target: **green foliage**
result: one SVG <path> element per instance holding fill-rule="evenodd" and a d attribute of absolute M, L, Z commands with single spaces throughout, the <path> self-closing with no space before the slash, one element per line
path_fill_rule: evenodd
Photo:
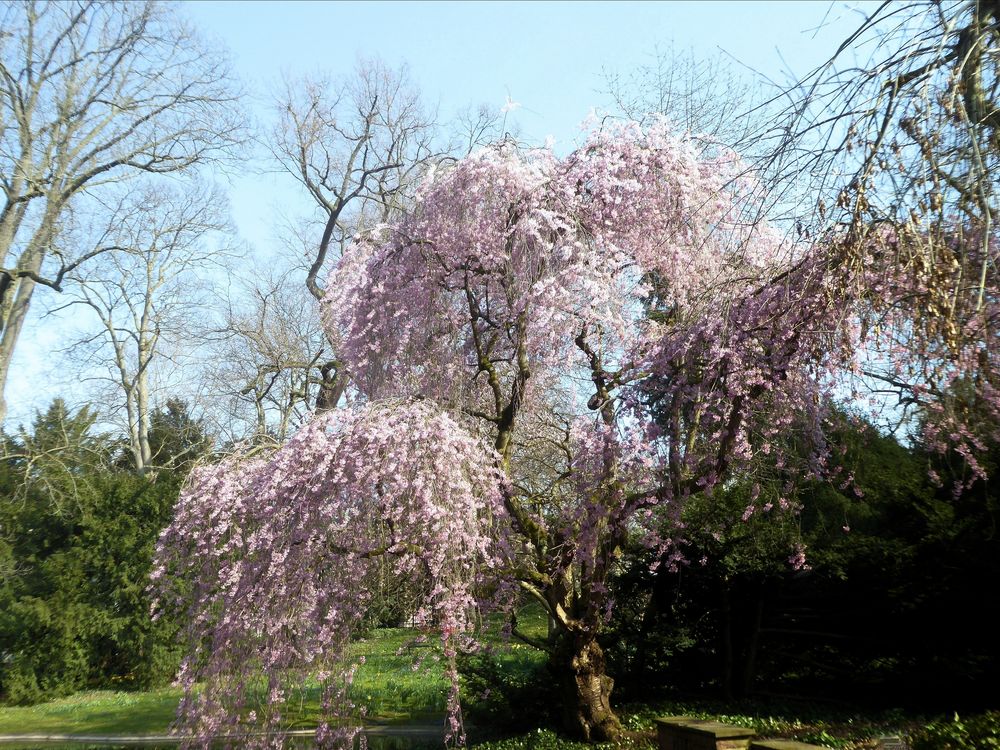
<path fill-rule="evenodd" d="M 539 728 L 533 731 L 526 732 L 499 740 L 483 742 L 474 742 L 470 744 L 481 750 L 590 750 L 616 748 L 631 748 L 644 749 L 653 748 L 655 743 L 648 737 L 625 736 L 619 744 L 594 744 L 572 740 L 562 736 L 551 730 Z"/>
<path fill-rule="evenodd" d="M 887 700 L 925 709 L 989 708 L 990 676 L 1000 663 L 1000 644 L 993 631 L 1000 615 L 997 598 L 989 594 L 1000 577 L 997 484 L 977 483 L 955 498 L 950 477 L 964 477 L 960 457 L 942 457 L 906 447 L 843 414 L 832 437 L 838 479 L 801 485 L 790 499 L 802 507 L 798 514 L 775 515 L 789 478 L 773 467 L 763 467 L 754 477 L 728 484 L 722 492 L 694 500 L 684 514 L 687 564 L 675 573 L 649 570 L 654 560 L 642 549 L 633 549 L 626 557 L 615 586 L 617 608 L 606 645 L 620 689 L 646 695 L 651 684 L 739 697 L 760 690 L 836 699 L 848 694 L 856 701 L 881 706 Z M 809 570 L 794 571 L 787 558 L 794 543 L 804 544 Z M 757 512 L 743 520 L 754 483 L 758 484 Z M 938 489 L 928 480 L 930 464 L 947 480 Z M 760 511 L 769 500 L 774 506 L 766 515 Z"/>
<path fill-rule="evenodd" d="M 211 441 L 201 420 L 191 416 L 187 403 L 179 399 L 170 398 L 163 407 L 153 411 L 150 418 L 149 443 L 154 466 L 186 474 L 196 460 L 211 449 Z"/>
<path fill-rule="evenodd" d="M 992 711 L 983 714 L 962 719 L 956 713 L 952 719 L 934 722 L 913 734 L 910 739 L 912 750 L 1000 750 L 1000 711 Z"/>
<path fill-rule="evenodd" d="M 487 624 L 485 648 L 473 654 L 460 654 L 458 665 L 462 680 L 463 708 L 465 715 L 476 725 L 497 726 L 512 731 L 551 725 L 556 719 L 553 713 L 559 702 L 545 653 L 506 632 L 510 628 L 535 642 L 546 642 L 548 638 L 548 623 L 546 614 L 536 602 L 531 601 L 517 608 L 514 618 L 505 622 L 498 616 L 492 616 Z"/>
<path fill-rule="evenodd" d="M 45 497 L 53 513 L 60 513 L 73 503 L 78 493 L 85 490 L 94 470 L 106 464 L 111 446 L 108 442 L 90 434 L 96 416 L 86 407 L 71 415 L 63 399 L 55 399 L 44 413 L 37 413 L 30 431 L 21 429 L 15 438 L 2 434 L 0 473 L 0 496 L 24 503 L 29 495 Z"/>
<path fill-rule="evenodd" d="M 178 491 L 179 478 L 163 471 L 154 482 L 110 467 L 111 443 L 91 433 L 93 418 L 85 408 L 72 416 L 60 400 L 37 417 L 30 432 L 23 431 L 17 438 L 5 438 L 5 460 L 0 471 L 0 486 L 7 498 L 0 506 L 0 567 L 7 573 L 0 581 L 0 701 L 23 705 L 88 687 L 146 687 L 170 678 L 176 668 L 180 653 L 172 644 L 175 627 L 169 621 L 151 622 L 146 590 L 155 540 L 168 519 Z"/>

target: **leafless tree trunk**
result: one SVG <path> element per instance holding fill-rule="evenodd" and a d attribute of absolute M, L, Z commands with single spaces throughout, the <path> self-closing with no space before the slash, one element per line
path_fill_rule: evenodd
<path fill-rule="evenodd" d="M 175 367 L 174 351 L 190 349 L 199 314 L 205 314 L 199 299 L 200 276 L 221 262 L 228 251 L 212 241 L 212 236 L 226 228 L 224 213 L 225 203 L 216 191 L 198 186 L 186 192 L 161 186 L 144 185 L 125 193 L 111 214 L 101 240 L 111 239 L 120 250 L 103 256 L 85 276 L 76 279 L 68 306 L 84 306 L 98 318 L 98 331 L 74 346 L 94 364 L 106 363 L 110 374 L 104 379 L 111 382 L 123 403 L 129 444 L 135 470 L 144 474 L 156 463 L 149 444 L 150 419 L 153 407 L 153 373 L 157 366 Z"/>
<path fill-rule="evenodd" d="M 322 78 L 288 82 L 285 93 L 276 104 L 280 119 L 269 146 L 277 162 L 304 187 L 315 203 L 319 223 L 306 255 L 306 287 L 318 301 L 323 297 L 322 277 L 331 254 L 342 251 L 353 235 L 384 221 L 405 203 L 423 169 L 435 158 L 432 142 L 434 123 L 421 106 L 417 92 L 409 82 L 405 70 L 394 71 L 377 61 L 362 62 L 352 79 L 336 82 Z M 315 407 L 329 410 L 337 405 L 347 385 L 349 373 L 343 372 L 335 354 L 336 342 L 328 341 L 324 351 L 315 359 L 320 381 Z"/>
<path fill-rule="evenodd" d="M 242 140 L 242 123 L 233 106 L 237 98 L 230 83 L 226 61 L 205 48 L 189 29 L 171 19 L 166 8 L 152 1 L 124 2 L 15 0 L 0 4 L 0 181 L 4 195 L 0 210 L 0 421 L 7 411 L 2 396 L 11 360 L 37 285 L 60 290 L 68 273 L 79 273 L 81 263 L 106 248 L 93 248 L 90 254 L 61 253 L 53 250 L 64 214 L 81 195 L 140 172 L 176 172 L 228 153 Z"/>

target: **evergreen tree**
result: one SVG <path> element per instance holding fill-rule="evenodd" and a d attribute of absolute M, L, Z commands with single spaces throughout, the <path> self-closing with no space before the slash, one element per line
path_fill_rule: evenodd
<path fill-rule="evenodd" d="M 168 470 L 152 481 L 111 466 L 112 440 L 93 431 L 94 416 L 87 407 L 73 413 L 58 398 L 16 437 L 4 435 L 4 459 L 0 465 L 0 594 L 0 700 L 11 703 L 28 703 L 87 687 L 146 686 L 168 679 L 177 667 L 178 655 L 172 641 L 176 627 L 169 621 L 152 622 L 147 587 L 154 544 L 161 528 L 167 523 L 181 480 Z"/>

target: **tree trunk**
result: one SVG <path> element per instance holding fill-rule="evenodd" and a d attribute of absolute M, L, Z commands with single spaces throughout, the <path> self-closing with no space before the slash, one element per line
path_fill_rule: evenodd
<path fill-rule="evenodd" d="M 322 377 L 320 388 L 316 401 L 315 408 L 317 412 L 329 411 L 336 408 L 347 384 L 347 378 L 341 371 L 336 361 L 332 361 L 325 364 L 320 368 Z"/>
<path fill-rule="evenodd" d="M 35 282 L 29 278 L 21 278 L 18 283 L 13 285 L 15 290 L 13 298 L 8 306 L 0 312 L 0 424 L 6 416 L 5 390 L 11 364 L 17 342 L 26 319 Z"/>
<path fill-rule="evenodd" d="M 555 651 L 550 656 L 549 667 L 558 688 L 564 728 L 574 736 L 585 741 L 594 742 L 616 741 L 621 736 L 622 726 L 610 706 L 610 695 L 615 681 L 605 673 L 606 666 L 603 651 L 591 634 L 565 633 L 558 638 Z"/>

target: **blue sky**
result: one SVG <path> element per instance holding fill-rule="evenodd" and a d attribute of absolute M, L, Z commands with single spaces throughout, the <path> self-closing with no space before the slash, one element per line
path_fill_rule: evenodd
<path fill-rule="evenodd" d="M 319 70 L 348 73 L 358 57 L 377 55 L 391 64 L 408 63 L 415 79 L 432 101 L 440 101 L 446 111 L 470 102 L 502 102 L 507 92 L 534 114 L 522 124 L 537 135 L 567 135 L 598 101 L 604 70 L 631 70 L 649 61 L 657 48 L 672 45 L 707 56 L 720 49 L 740 62 L 778 80 L 800 75 L 826 59 L 847 32 L 861 20 L 856 3 L 814 1 L 810 2 L 329 2 L 188 2 L 180 6 L 200 31 L 231 49 L 238 70 L 259 92 L 283 73 L 297 74 Z"/>
<path fill-rule="evenodd" d="M 231 50 L 235 69 L 250 93 L 246 104 L 262 119 L 266 119 L 268 94 L 282 78 L 321 71 L 348 76 L 359 58 L 376 56 L 393 66 L 408 64 L 412 79 L 445 120 L 465 106 L 483 103 L 500 109 L 508 96 L 522 105 L 514 114 L 524 140 L 540 144 L 551 135 L 558 150 L 568 150 L 579 133 L 579 125 L 594 107 L 608 106 L 605 73 L 627 74 L 653 61 L 657 48 L 689 51 L 701 58 L 724 52 L 736 67 L 787 84 L 826 61 L 846 35 L 861 22 L 864 9 L 872 10 L 878 4 L 854 2 L 543 2 L 213 2 L 188 0 L 177 7 L 203 35 Z M 37 318 L 52 299 L 36 299 L 33 320 L 23 333 L 8 385 L 9 428 L 26 421 L 56 395 L 71 394 L 78 376 L 48 354 L 60 341 L 60 320 Z M 240 234 L 260 255 L 268 255 L 283 215 L 298 213 L 304 201 L 288 178 L 250 170 L 229 177 L 233 216 Z"/>
<path fill-rule="evenodd" d="M 237 72 L 256 96 L 255 109 L 265 118 L 268 95 L 283 78 L 321 71 L 348 76 L 359 58 L 378 57 L 394 67 L 405 63 L 427 101 L 438 106 L 440 118 L 446 120 L 464 107 L 483 103 L 500 109 L 508 95 L 522 106 L 513 113 L 525 141 L 539 144 L 552 135 L 558 150 L 569 150 L 591 108 L 608 106 L 606 73 L 626 74 L 654 61 L 657 49 L 688 51 L 701 58 L 723 53 L 750 78 L 755 72 L 777 83 L 790 83 L 826 61 L 844 37 L 860 23 L 864 7 L 875 8 L 876 3 L 815 1 L 727 2 L 342 2 L 189 2 L 180 6 L 198 30 L 230 49 Z M 242 235 L 263 254 L 273 242 L 277 213 L 293 212 L 298 196 L 282 178 L 254 176 L 236 179 L 232 187 L 234 217 Z"/>

